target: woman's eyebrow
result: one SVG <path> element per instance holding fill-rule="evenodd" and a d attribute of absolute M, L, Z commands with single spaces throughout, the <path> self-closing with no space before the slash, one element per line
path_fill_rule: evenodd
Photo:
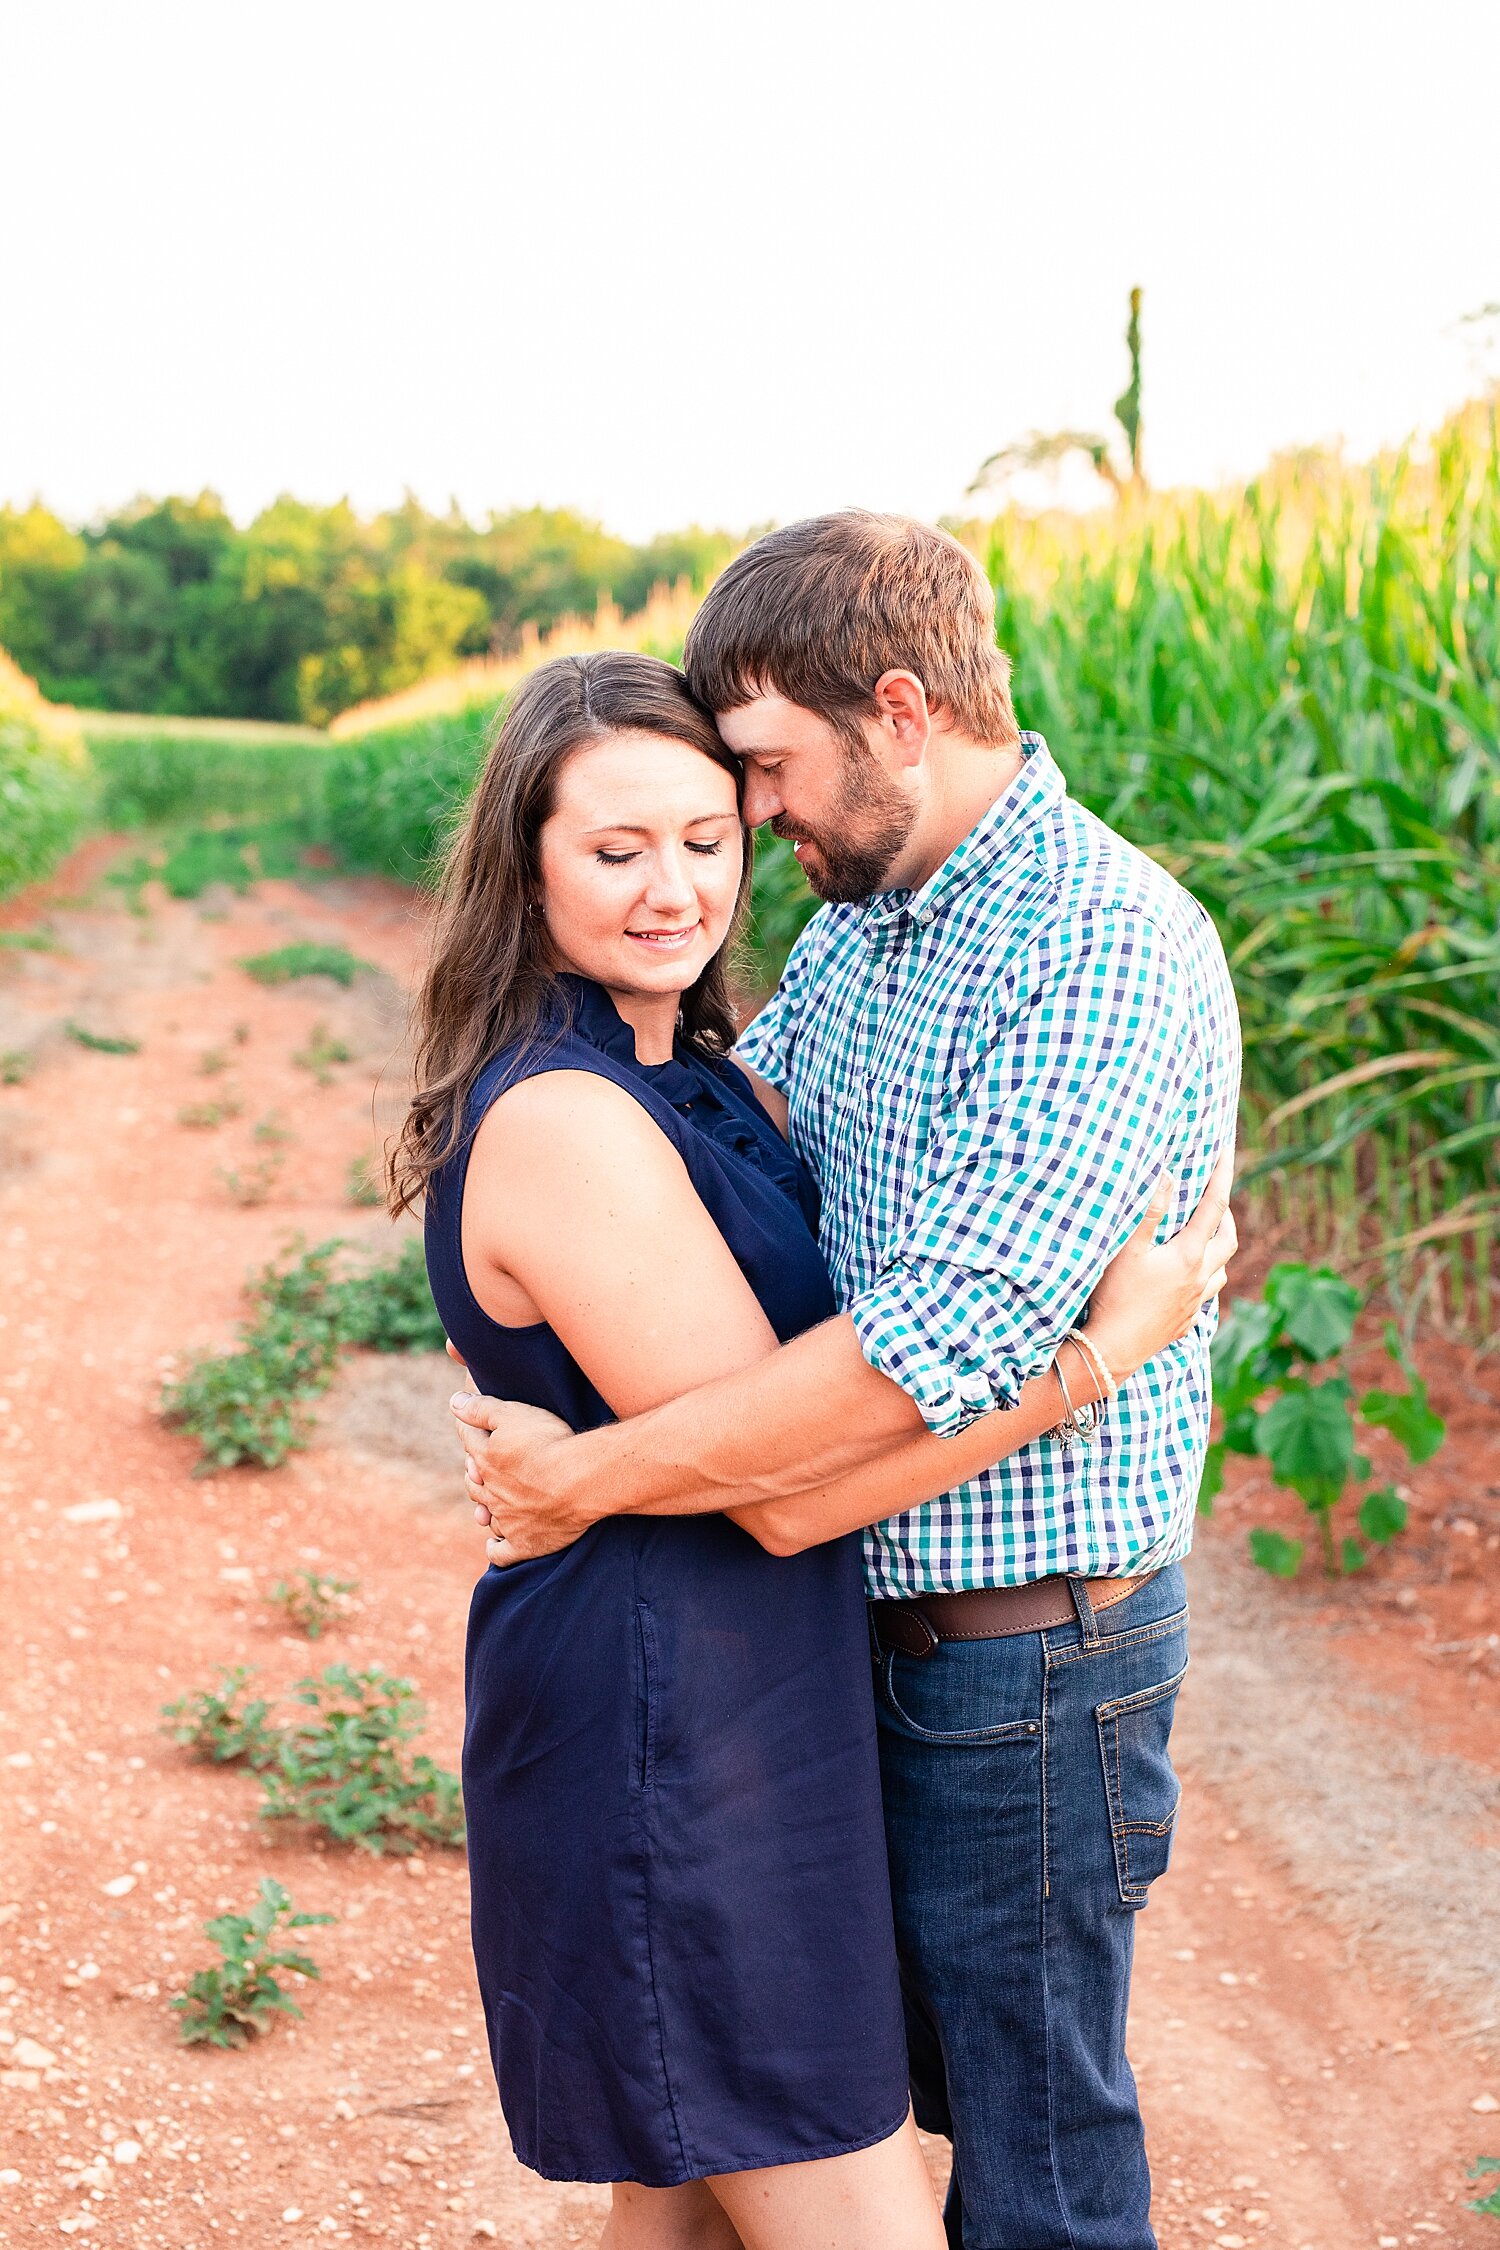
<path fill-rule="evenodd" d="M 609 834 L 649 835 L 654 832 L 650 827 L 623 821 L 598 824 L 582 832 L 586 836 Z M 697 816 L 686 823 L 687 828 L 715 824 L 738 824 L 739 816 L 737 811 L 713 813 Z"/>

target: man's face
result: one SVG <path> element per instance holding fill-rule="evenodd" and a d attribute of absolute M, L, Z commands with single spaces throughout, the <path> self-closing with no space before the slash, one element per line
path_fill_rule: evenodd
<path fill-rule="evenodd" d="M 917 818 L 916 807 L 888 773 L 873 747 L 859 750 L 822 717 L 771 693 L 715 717 L 722 738 L 745 765 L 744 816 L 751 827 L 768 822 L 776 835 L 791 841 L 810 888 L 827 901 L 859 901 L 874 895 L 907 842 Z"/>

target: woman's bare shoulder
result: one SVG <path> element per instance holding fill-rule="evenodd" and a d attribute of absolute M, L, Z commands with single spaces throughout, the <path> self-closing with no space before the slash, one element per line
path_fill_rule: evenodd
<path fill-rule="evenodd" d="M 492 1102 L 476 1133 L 471 1159 L 486 1167 L 497 1162 L 513 1167 L 524 1164 L 533 1177 L 556 1169 L 574 1173 L 581 1159 L 588 1159 L 591 1170 L 611 1170 L 614 1162 L 632 1166 L 661 1162 L 676 1169 L 682 1162 L 671 1142 L 641 1102 L 603 1074 L 564 1066 L 533 1073 L 502 1092 Z"/>

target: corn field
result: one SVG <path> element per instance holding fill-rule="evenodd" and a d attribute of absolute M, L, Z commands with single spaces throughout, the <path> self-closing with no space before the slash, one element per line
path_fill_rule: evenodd
<path fill-rule="evenodd" d="M 1226 947 L 1244 1015 L 1246 1062 L 1241 1181 L 1262 1213 L 1297 1243 L 1367 1267 L 1470 1334 L 1494 1331 L 1493 1252 L 1500 1205 L 1500 449 L 1493 401 L 1471 406 L 1442 429 L 1425 458 L 1406 453 L 1355 471 L 1324 455 L 1281 465 L 1239 496 L 1146 499 L 1084 523 L 1006 517 L 974 535 L 997 589 L 1000 643 L 1013 655 L 1019 716 L 1048 735 L 1078 797 L 1170 867 L 1213 913 Z"/>

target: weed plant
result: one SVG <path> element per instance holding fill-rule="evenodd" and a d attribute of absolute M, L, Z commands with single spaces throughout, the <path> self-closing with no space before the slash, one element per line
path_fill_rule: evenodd
<path fill-rule="evenodd" d="M 1468 2207 L 1477 2213 L 1500 2218 L 1500 2188 L 1470 2203 Z M 1470 2178 L 1476 2180 L 1489 2175 L 1500 2173 L 1500 2159 L 1490 2158 L 1479 2158 L 1471 2169 Z"/>
<path fill-rule="evenodd" d="M 1382 1548 L 1406 1527 L 1408 1507 L 1393 1485 L 1372 1486 L 1372 1462 L 1358 1450 L 1359 1427 L 1384 1429 L 1414 1464 L 1428 1461 L 1443 1443 L 1445 1429 L 1393 1323 L 1385 1324 L 1385 1349 L 1406 1382 L 1402 1391 L 1371 1388 L 1356 1400 L 1344 1363 L 1361 1307 L 1361 1293 L 1330 1269 L 1285 1262 L 1271 1269 L 1261 1301 L 1239 1301 L 1227 1317 L 1213 1344 L 1215 1398 L 1224 1416 L 1223 1433 L 1210 1448 L 1199 1498 L 1200 1512 L 1208 1513 L 1221 1483 L 1226 1452 L 1257 1454 L 1267 1461 L 1274 1483 L 1298 1493 L 1313 1519 L 1326 1575 L 1357 1571 L 1369 1561 L 1367 1547 L 1351 1534 L 1337 1539 L 1334 1516 L 1355 1486 L 1369 1487 L 1358 1500 L 1356 1524 L 1365 1541 Z M 1251 1559 L 1275 1576 L 1296 1576 L 1305 1543 L 1259 1527 L 1250 1533 Z"/>
<path fill-rule="evenodd" d="M 256 981 L 267 986 L 281 985 L 297 979 L 314 976 L 328 976 L 346 988 L 351 985 L 359 972 L 373 969 L 373 965 L 360 959 L 341 945 L 301 942 L 243 959 L 239 965 Z"/>
<path fill-rule="evenodd" d="M 202 1451 L 195 1475 L 248 1462 L 272 1468 L 308 1441 L 312 1400 L 327 1387 L 344 1344 L 387 1350 L 442 1349 L 443 1331 L 428 1291 L 420 1243 L 408 1241 L 393 1261 L 369 1265 L 341 1278 L 333 1269 L 343 1245 L 337 1238 L 267 1265 L 251 1283 L 252 1317 L 241 1324 L 236 1349 L 200 1359 L 162 1394 L 163 1418 L 198 1438 Z"/>
<path fill-rule="evenodd" d="M 203 1761 L 220 1764 L 243 1763 L 259 1768 L 275 1756 L 275 1743 L 267 1722 L 270 1706 L 264 1699 L 244 1700 L 253 1672 L 246 1666 L 221 1668 L 216 1686 L 163 1706 L 164 1732 Z"/>
<path fill-rule="evenodd" d="M 281 1977 L 289 1973 L 306 1980 L 318 1980 L 321 1971 L 305 1952 L 284 1943 L 290 1932 L 334 1921 L 332 1914 L 293 1912 L 290 1896 L 274 1878 L 261 1880 L 257 1902 L 248 1916 L 223 1914 L 203 1924 L 206 1937 L 219 1949 L 219 1965 L 196 1973 L 184 1991 L 170 2003 L 180 2016 L 180 2036 L 184 2044 L 208 2044 L 224 2048 L 241 2047 L 268 2030 L 277 2013 L 300 2018 L 303 2012 L 282 1986 Z"/>
<path fill-rule="evenodd" d="M 140 1052 L 141 1042 L 129 1038 L 98 1034 L 70 1019 L 63 1026 L 67 1038 L 88 1051 L 115 1056 L 133 1055 Z"/>
<path fill-rule="evenodd" d="M 29 1051 L 21 1049 L 0 1050 L 0 1084 L 12 1086 L 25 1083 L 34 1067 L 34 1059 Z"/>
<path fill-rule="evenodd" d="M 294 1052 L 292 1059 L 297 1066 L 308 1071 L 320 1086 L 330 1086 L 334 1081 L 334 1066 L 350 1062 L 353 1058 L 348 1046 L 332 1034 L 325 1023 L 320 1022 L 314 1025 L 305 1047 Z"/>
<path fill-rule="evenodd" d="M 235 1094 L 227 1089 L 218 1098 L 182 1106 L 177 1113 L 177 1122 L 188 1128 L 214 1130 L 227 1120 L 241 1114 L 243 1105 Z"/>
<path fill-rule="evenodd" d="M 0 951 L 48 953 L 62 950 L 52 933 L 40 930 L 24 930 L 20 931 L 0 931 Z"/>
<path fill-rule="evenodd" d="M 465 1841 L 459 1778 L 424 1755 L 407 1756 L 407 1745 L 421 1729 L 425 1714 L 412 1683 L 374 1668 L 358 1673 L 340 1664 L 300 1683 L 296 1694 L 308 1714 L 276 1732 L 276 1760 L 262 1771 L 263 1818 L 318 1826 L 338 1840 L 377 1853 L 407 1855 L 426 1844 L 458 1847 Z"/>
<path fill-rule="evenodd" d="M 417 1239 L 407 1239 L 395 1259 L 372 1264 L 334 1284 L 340 1336 L 349 1344 L 379 1351 L 443 1351 L 446 1336 L 428 1286 L 423 1246 Z"/>
<path fill-rule="evenodd" d="M 358 1582 L 304 1569 L 295 1573 L 291 1580 L 277 1580 L 265 1599 L 280 1611 L 284 1617 L 310 1640 L 315 1640 L 347 1619 L 350 1599 L 358 1592 Z"/>
<path fill-rule="evenodd" d="M 269 1201 L 285 1161 L 283 1154 L 271 1152 L 243 1170 L 233 1167 L 219 1167 L 215 1176 L 232 1200 L 243 1207 L 259 1207 Z"/>

